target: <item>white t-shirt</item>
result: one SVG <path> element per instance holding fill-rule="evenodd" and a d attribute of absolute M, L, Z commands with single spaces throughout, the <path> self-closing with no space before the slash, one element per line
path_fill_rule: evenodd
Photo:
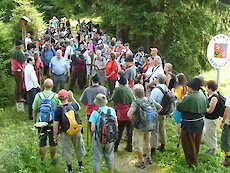
<path fill-rule="evenodd" d="M 150 78 L 150 83 L 154 80 L 155 76 L 157 76 L 159 74 L 164 74 L 164 71 L 161 65 L 154 67 L 152 75 Z"/>
<path fill-rule="evenodd" d="M 230 108 L 230 93 L 226 98 L 225 106 L 229 108 Z M 230 118 L 228 117 L 225 122 L 226 124 L 230 125 Z"/>
<path fill-rule="evenodd" d="M 37 88 L 39 86 L 38 81 L 34 68 L 31 64 L 27 63 L 26 67 L 25 65 L 24 73 L 25 81 L 26 91 L 28 91 L 32 89 L 33 88 Z"/>

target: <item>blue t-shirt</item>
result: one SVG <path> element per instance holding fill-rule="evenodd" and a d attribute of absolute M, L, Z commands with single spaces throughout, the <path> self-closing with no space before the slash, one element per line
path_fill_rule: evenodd
<path fill-rule="evenodd" d="M 100 116 L 99 112 L 95 110 L 95 111 L 92 112 L 90 118 L 89 117 L 89 122 L 96 125 L 98 128 L 100 124 L 100 118 L 97 116 Z M 108 109 L 112 110 L 111 111 L 111 115 L 112 115 L 117 119 L 116 113 L 114 109 L 112 107 L 104 106 L 102 107 L 97 108 L 104 113 L 106 114 Z M 94 134 L 95 136 L 95 133 Z"/>

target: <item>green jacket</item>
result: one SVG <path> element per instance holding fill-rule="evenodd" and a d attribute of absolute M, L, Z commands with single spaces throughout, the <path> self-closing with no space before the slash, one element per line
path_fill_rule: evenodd
<path fill-rule="evenodd" d="M 177 110 L 181 112 L 182 119 L 181 126 L 182 129 L 189 133 L 202 133 L 204 125 L 204 123 L 203 118 L 207 109 L 209 104 L 207 99 L 204 95 L 204 94 L 198 91 L 196 92 L 194 92 L 190 93 L 177 103 Z"/>
<path fill-rule="evenodd" d="M 196 113 L 201 114 L 206 112 L 209 104 L 207 99 L 204 95 L 204 94 L 198 91 L 196 92 L 194 92 L 190 93 L 186 96 L 180 101 L 177 104 L 177 110 L 183 113 L 183 112 L 192 113 Z"/>
<path fill-rule="evenodd" d="M 130 88 L 126 86 L 122 85 L 118 86 L 120 87 L 115 88 L 114 92 L 112 96 L 111 100 L 114 101 L 115 105 L 116 103 L 127 104 L 131 104 L 133 102 L 134 98 L 133 94 Z"/>

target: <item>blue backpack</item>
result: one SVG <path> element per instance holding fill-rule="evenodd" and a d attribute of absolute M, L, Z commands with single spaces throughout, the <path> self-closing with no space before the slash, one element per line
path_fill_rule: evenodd
<path fill-rule="evenodd" d="M 37 121 L 39 122 L 43 122 L 52 123 L 54 115 L 54 104 L 52 100 L 55 95 L 55 93 L 51 93 L 48 98 L 47 96 L 47 99 L 41 91 L 40 93 L 37 94 L 39 95 L 41 99 L 38 109 Z"/>

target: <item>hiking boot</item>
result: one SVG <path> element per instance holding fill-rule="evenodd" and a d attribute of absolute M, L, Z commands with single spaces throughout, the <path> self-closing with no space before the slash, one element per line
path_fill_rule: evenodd
<path fill-rule="evenodd" d="M 118 148 L 116 147 L 114 147 L 114 152 L 117 152 L 118 150 Z"/>
<path fill-rule="evenodd" d="M 84 166 L 78 166 L 79 173 L 80 171 L 81 173 L 84 169 Z"/>
<path fill-rule="evenodd" d="M 213 150 L 209 149 L 204 153 L 209 154 L 213 156 L 215 156 L 215 152 Z"/>
<path fill-rule="evenodd" d="M 224 166 L 230 166 L 230 159 L 226 158 L 224 159 L 226 160 L 224 160 L 220 163 Z"/>
<path fill-rule="evenodd" d="M 146 167 L 143 161 L 139 161 L 135 163 L 135 166 L 138 168 L 144 169 Z"/>
<path fill-rule="evenodd" d="M 158 150 L 161 152 L 165 152 L 165 147 L 164 146 L 166 145 L 162 144 L 161 143 L 161 147 L 160 145 L 157 149 Z"/>
<path fill-rule="evenodd" d="M 73 170 L 69 171 L 67 167 L 65 170 L 65 173 L 73 173 Z"/>
<path fill-rule="evenodd" d="M 125 147 L 125 150 L 128 152 L 132 152 L 132 148 L 129 148 Z"/>
<path fill-rule="evenodd" d="M 151 157 L 146 157 L 145 162 L 149 165 L 151 165 L 153 163 Z"/>

